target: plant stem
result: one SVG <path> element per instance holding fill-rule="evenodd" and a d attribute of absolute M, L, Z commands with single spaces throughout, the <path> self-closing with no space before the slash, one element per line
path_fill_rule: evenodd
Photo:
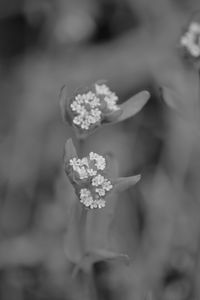
<path fill-rule="evenodd" d="M 80 225 L 79 223 L 80 227 L 79 226 L 80 230 L 79 235 L 80 241 L 81 251 L 84 256 L 86 249 L 87 251 L 86 246 L 86 226 L 87 214 L 87 210 L 83 207 L 81 207 L 80 218 Z"/>

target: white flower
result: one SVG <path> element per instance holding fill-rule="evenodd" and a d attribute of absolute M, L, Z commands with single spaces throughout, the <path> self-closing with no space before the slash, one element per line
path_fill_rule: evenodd
<path fill-rule="evenodd" d="M 106 191 L 110 191 L 112 188 L 113 187 L 111 183 L 108 179 L 105 179 L 102 185 L 103 189 Z"/>
<path fill-rule="evenodd" d="M 199 34 L 200 32 L 200 24 L 196 22 L 192 22 L 189 27 L 189 29 L 191 32 Z"/>
<path fill-rule="evenodd" d="M 100 155 L 96 161 L 96 164 L 95 164 L 98 170 L 104 170 L 106 166 L 106 162 L 104 157 L 100 157 Z"/>
<path fill-rule="evenodd" d="M 88 159 L 89 158 L 85 157 L 80 160 L 82 165 L 84 165 L 88 167 L 89 169 L 89 164 Z"/>
<path fill-rule="evenodd" d="M 117 105 L 118 98 L 115 93 L 111 92 L 109 88 L 104 84 L 98 85 L 100 84 L 95 84 L 95 87 L 97 94 L 101 95 L 105 95 L 104 100 L 105 101 L 107 105 L 107 109 L 111 111 L 115 111 L 120 109 L 119 108 Z"/>
<path fill-rule="evenodd" d="M 74 180 L 74 184 L 79 186 L 81 185 L 80 191 L 78 195 L 82 204 L 88 208 L 94 209 L 95 208 L 101 208 L 105 206 L 105 198 L 107 193 L 112 189 L 112 185 L 110 181 L 102 175 L 102 170 L 104 170 L 106 165 L 106 159 L 102 156 L 94 152 L 90 152 L 88 156 L 81 159 L 75 157 L 69 160 L 69 165 L 72 169 L 77 174 L 80 181 L 81 182 L 77 181 L 77 176 L 75 182 Z M 74 179 L 73 174 L 71 177 L 73 182 Z"/>
<path fill-rule="evenodd" d="M 77 112 L 79 114 L 83 113 L 83 107 L 79 104 L 77 103 L 79 102 L 73 102 L 70 106 L 72 110 L 73 111 Z"/>
<path fill-rule="evenodd" d="M 87 96 L 83 99 L 85 99 L 85 103 L 90 105 L 92 107 L 90 108 L 95 108 L 99 106 L 100 106 L 100 99 L 97 97 L 96 96 L 94 93 L 90 92 L 89 91 L 87 95 L 86 93 Z M 84 97 L 84 94 L 83 95 Z"/>
<path fill-rule="evenodd" d="M 101 208 L 105 207 L 105 200 L 101 199 L 100 199 L 93 201 L 93 202 L 91 206 L 91 209 L 96 208 Z"/>
<path fill-rule="evenodd" d="M 104 189 L 102 188 L 96 188 L 95 190 L 97 194 L 98 192 L 99 196 L 105 196 L 106 193 Z"/>
<path fill-rule="evenodd" d="M 90 167 L 87 171 L 90 176 L 95 176 L 97 173 L 97 171 L 91 168 Z"/>
<path fill-rule="evenodd" d="M 79 173 L 78 171 L 81 181 L 83 179 L 87 179 L 88 178 L 88 174 L 86 169 L 83 167 L 82 166 L 79 170 Z"/>
<path fill-rule="evenodd" d="M 77 168 L 75 167 L 80 166 L 80 159 L 75 158 L 71 158 L 73 159 L 70 159 L 69 163 L 71 167 L 72 166 L 73 168 Z"/>
<path fill-rule="evenodd" d="M 93 152 L 90 152 L 89 156 L 90 160 L 94 160 L 95 162 L 95 166 L 96 166 L 98 170 L 104 170 L 106 166 L 106 161 L 104 157 Z"/>
<path fill-rule="evenodd" d="M 105 200 L 101 199 L 100 200 L 99 198 L 98 203 L 99 208 L 105 207 Z"/>
<path fill-rule="evenodd" d="M 87 158 L 81 159 L 73 158 L 69 161 L 69 165 L 72 167 L 73 171 L 77 172 L 79 176 L 79 177 L 82 181 L 82 179 L 87 179 L 88 177 L 87 169 L 88 163 Z"/>
<path fill-rule="evenodd" d="M 92 179 L 92 184 L 93 186 L 97 186 L 102 185 L 103 181 L 104 183 L 105 178 L 100 174 L 99 174 Z"/>
<path fill-rule="evenodd" d="M 200 56 L 200 24 L 196 22 L 192 22 L 189 27 L 188 31 L 183 35 L 180 42 L 182 46 L 186 48 L 191 55 L 196 58 Z"/>
<path fill-rule="evenodd" d="M 105 106 L 108 111 L 115 111 L 119 109 L 117 105 L 118 98 L 115 93 L 111 92 L 109 88 L 104 84 L 100 85 L 95 83 L 95 92 L 89 91 L 86 93 L 76 95 L 74 99 L 70 105 L 71 110 L 73 113 L 73 118 L 72 122 L 82 130 L 89 130 L 92 126 L 97 125 L 102 122 Z"/>
<path fill-rule="evenodd" d="M 106 161 L 104 157 L 96 153 L 92 152 L 90 152 L 89 157 L 85 157 L 81 159 L 77 158 L 74 158 L 70 159 L 69 164 L 72 167 L 73 171 L 77 172 L 79 176 L 80 179 L 87 179 L 90 175 L 90 177 L 95 176 L 97 175 L 97 171 L 100 170 L 104 170 L 106 165 Z M 90 161 L 95 161 L 94 166 L 91 167 L 90 165 Z M 96 180 L 100 180 L 98 176 Z M 96 169 L 94 168 L 95 166 L 96 168 Z"/>
<path fill-rule="evenodd" d="M 104 99 L 107 104 L 107 108 L 111 111 L 116 111 L 120 109 L 116 104 L 117 100 L 118 102 L 118 97 L 113 93 L 110 95 L 105 97 L 105 99 Z"/>
<path fill-rule="evenodd" d="M 93 202 L 93 198 L 91 194 L 90 190 L 89 190 L 85 188 L 84 188 L 80 190 L 80 202 L 83 204 L 87 207 L 91 206 Z"/>
<path fill-rule="evenodd" d="M 84 97 L 82 95 L 78 94 L 75 98 L 76 102 L 79 104 L 83 104 L 84 102 Z"/>
<path fill-rule="evenodd" d="M 110 89 L 104 84 L 95 84 L 95 87 L 97 94 L 108 95 L 110 93 Z"/>
<path fill-rule="evenodd" d="M 102 114 L 100 110 L 98 109 L 91 109 L 91 115 L 99 121 L 101 118 L 101 114 Z"/>
<path fill-rule="evenodd" d="M 76 114 L 73 119 L 73 123 L 78 126 L 82 129 L 87 131 L 90 127 L 90 126 L 95 124 L 101 121 L 101 112 L 99 108 L 100 104 L 100 100 L 96 95 L 96 94 L 90 91 L 84 94 L 78 94 L 70 105 L 72 111 Z"/>
<path fill-rule="evenodd" d="M 87 207 L 92 209 L 96 208 L 100 208 L 105 207 L 105 200 L 98 198 L 100 199 L 93 199 L 92 195 L 89 189 L 85 188 L 84 188 L 80 190 L 80 202 Z"/>

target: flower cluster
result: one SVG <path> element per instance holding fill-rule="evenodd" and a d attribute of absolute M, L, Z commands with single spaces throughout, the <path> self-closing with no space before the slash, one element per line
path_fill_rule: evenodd
<path fill-rule="evenodd" d="M 98 217 L 99 214 L 92 215 L 92 219 L 97 225 L 100 220 L 100 227 L 102 220 L 109 231 L 112 219 L 111 216 L 114 212 L 115 206 L 115 202 L 112 195 L 130 188 L 140 180 L 141 176 L 139 175 L 127 177 L 118 177 L 118 164 L 112 153 L 107 153 L 106 157 L 90 151 L 87 157 L 79 158 L 71 137 L 65 142 L 64 155 L 64 169 L 74 189 L 76 195 L 79 201 L 78 205 L 75 204 L 72 214 L 71 220 L 75 223 L 68 227 L 66 243 L 66 255 L 72 262 L 77 264 L 77 270 L 80 268 L 88 268 L 96 260 L 102 260 L 127 256 L 112 252 L 104 249 L 90 250 L 87 244 L 87 239 L 85 235 L 88 229 L 86 225 L 88 209 L 97 209 L 105 207 L 109 194 L 111 194 L 109 209 L 103 211 L 104 217 L 101 221 Z M 69 123 L 73 128 L 79 143 L 79 149 L 82 154 L 82 143 L 79 141 L 85 139 L 99 127 L 120 122 L 132 117 L 141 110 L 148 100 L 150 96 L 149 92 L 143 91 L 137 94 L 121 104 L 117 106 L 118 98 L 109 88 L 105 83 L 98 81 L 90 86 L 90 88 L 83 88 L 77 92 L 73 98 L 68 95 L 68 86 L 63 86 L 60 92 L 60 106 L 63 120 Z M 101 231 L 101 240 L 104 235 Z M 92 231 L 93 226 L 89 226 Z M 97 233 L 97 241 L 99 237 Z M 79 218 L 76 218 L 78 213 Z M 105 238 L 108 238 L 106 233 Z"/>
<path fill-rule="evenodd" d="M 81 140 L 85 139 L 99 128 L 106 125 L 118 123 L 132 117 L 140 111 L 150 98 L 150 95 L 148 91 L 142 91 L 132 97 L 126 101 L 118 105 L 118 98 L 116 94 L 110 90 L 110 88 L 102 81 L 98 81 L 88 87 L 79 88 L 79 92 L 78 90 L 72 98 L 68 93 L 68 89 L 66 85 L 61 88 L 60 95 L 60 105 L 61 111 L 64 121 L 68 122 L 73 128 L 77 138 Z"/>
<path fill-rule="evenodd" d="M 98 84 L 96 83 L 92 89 L 85 93 L 76 95 L 72 101 L 70 105 L 73 117 L 73 124 L 82 130 L 89 130 L 98 126 L 99 126 L 103 119 L 106 114 L 114 112 L 120 109 L 117 105 L 118 98 L 115 93 L 111 92 L 109 88 L 104 84 Z"/>
<path fill-rule="evenodd" d="M 112 190 L 113 187 L 110 180 L 105 177 L 106 159 L 102 156 L 94 152 L 90 152 L 88 157 L 85 157 L 81 159 L 75 157 L 70 159 L 68 163 L 66 164 L 65 168 L 66 172 L 74 185 L 76 185 L 76 190 L 78 190 L 78 195 L 81 203 L 87 207 L 92 209 L 95 208 L 101 208 L 105 206 L 105 198 L 108 192 Z"/>
<path fill-rule="evenodd" d="M 200 25 L 198 22 L 194 21 L 190 23 L 190 24 L 187 31 L 185 33 L 181 38 L 180 42 L 181 46 L 185 48 L 189 54 L 190 55 L 195 58 L 199 58 L 200 56 Z"/>

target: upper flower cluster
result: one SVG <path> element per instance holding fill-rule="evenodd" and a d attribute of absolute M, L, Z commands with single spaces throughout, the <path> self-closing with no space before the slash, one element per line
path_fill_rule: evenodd
<path fill-rule="evenodd" d="M 60 102 L 61 112 L 63 117 L 65 121 L 69 122 L 73 127 L 76 135 L 78 139 L 84 139 L 91 134 L 98 128 L 105 125 L 121 122 L 133 116 L 141 110 L 148 100 L 150 96 L 149 91 L 143 91 L 137 94 L 122 104 L 118 105 L 118 96 L 113 92 L 110 89 L 105 83 L 104 81 L 98 81 L 86 88 L 81 88 L 77 91 L 73 97 L 68 95 L 68 91 L 66 86 L 63 86 L 60 93 Z"/>
<path fill-rule="evenodd" d="M 200 25 L 198 22 L 194 21 L 192 21 L 189 25 L 188 29 L 185 33 L 181 38 L 180 42 L 182 47 L 183 47 L 187 50 L 188 54 L 195 58 L 199 58 L 200 56 Z"/>
<path fill-rule="evenodd" d="M 102 156 L 94 152 L 90 152 L 88 157 L 83 157 L 85 158 L 80 159 L 76 157 L 71 158 L 65 165 L 65 169 L 70 179 L 74 185 L 79 197 L 81 203 L 83 203 L 87 207 L 92 209 L 95 208 L 101 208 L 105 206 L 105 198 L 107 194 L 113 187 L 111 181 L 105 177 L 106 159 Z"/>
<path fill-rule="evenodd" d="M 105 115 L 114 111 L 120 110 L 117 104 L 118 98 L 115 93 L 111 92 L 109 88 L 104 84 L 98 84 L 96 83 L 93 88 L 93 89 L 85 93 L 79 94 L 75 96 L 75 99 L 72 99 L 70 106 L 72 113 L 72 121 L 79 129 L 84 130 L 88 130 L 98 126 L 102 121 Z"/>

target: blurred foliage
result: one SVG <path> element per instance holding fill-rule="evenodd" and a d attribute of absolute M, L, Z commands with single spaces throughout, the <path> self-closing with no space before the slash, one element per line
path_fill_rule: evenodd
<path fill-rule="evenodd" d="M 83 155 L 89 151 L 112 152 L 118 161 L 120 177 L 141 173 L 143 178 L 136 188 L 120 194 L 110 236 L 110 250 L 127 253 L 131 259 L 130 266 L 125 265 L 120 261 L 99 261 L 93 264 L 93 286 L 96 292 L 92 299 L 180 300 L 200 298 L 200 254 L 199 250 L 200 224 L 199 182 L 200 178 L 199 109 L 199 75 L 180 55 L 177 45 L 181 33 L 191 13 L 200 8 L 199 1 L 163 0 L 20 0 L 10 1 L 0 0 L 0 90 L 1 94 L 0 127 L 0 276 L 0 300 L 81 299 L 88 299 L 87 286 L 82 282 L 89 280 L 81 272 L 78 278 L 71 277 L 73 266 L 66 258 L 65 239 L 73 191 L 65 177 L 62 164 L 63 149 L 66 138 L 73 136 L 71 128 L 62 123 L 58 101 L 60 89 L 66 83 L 69 95 L 80 86 L 88 85 L 99 79 L 107 79 L 111 87 L 119 96 L 121 102 L 143 89 L 150 90 L 152 97 L 145 107 L 135 118 L 99 131 L 90 137 L 83 145 Z M 100 233 L 104 228 L 96 228 Z"/>

